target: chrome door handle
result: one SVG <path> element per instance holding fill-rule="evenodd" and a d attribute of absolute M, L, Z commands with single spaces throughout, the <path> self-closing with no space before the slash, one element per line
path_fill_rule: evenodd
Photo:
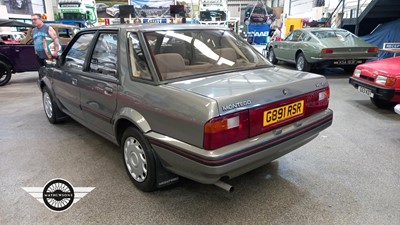
<path fill-rule="evenodd" d="M 77 79 L 73 78 L 72 79 L 72 85 L 77 85 Z"/>
<path fill-rule="evenodd" d="M 20 52 L 20 50 L 16 49 L 15 52 Z"/>
<path fill-rule="evenodd" d="M 112 95 L 113 91 L 114 90 L 110 87 L 105 87 L 104 90 L 104 94 L 108 95 Z"/>

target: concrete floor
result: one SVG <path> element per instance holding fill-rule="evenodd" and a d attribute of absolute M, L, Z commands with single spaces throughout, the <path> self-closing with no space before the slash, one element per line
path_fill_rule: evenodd
<path fill-rule="evenodd" d="M 203 185 L 185 179 L 173 187 L 150 193 L 139 192 L 133 185 L 124 170 L 122 156 L 117 147 L 72 120 L 56 126 L 49 124 L 42 109 L 41 94 L 36 85 L 37 73 L 15 74 L 9 84 L 0 89 L 0 224 L 188 224 L 359 224 L 400 225 L 400 134 L 400 116 L 389 110 L 381 110 L 374 107 L 366 96 L 359 93 L 348 84 L 348 74 L 338 74 L 340 71 L 326 71 L 331 87 L 331 107 L 335 112 L 333 125 L 322 133 L 311 143 L 265 166 L 230 181 L 235 187 L 234 193 L 228 193 L 214 186 Z M 49 180 L 57 177 L 67 179 L 76 187 L 97 187 L 66 212 L 60 213 L 51 212 L 20 187 L 41 187 Z"/>

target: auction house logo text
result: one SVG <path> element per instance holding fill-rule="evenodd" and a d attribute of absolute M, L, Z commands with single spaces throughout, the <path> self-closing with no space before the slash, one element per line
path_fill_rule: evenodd
<path fill-rule="evenodd" d="M 40 202 L 44 204 L 49 209 L 56 212 L 62 212 L 66 210 L 71 207 L 75 203 L 76 203 L 87 194 L 92 191 L 96 187 L 73 187 L 71 183 L 66 180 L 59 178 L 49 181 L 44 187 L 21 187 Z"/>

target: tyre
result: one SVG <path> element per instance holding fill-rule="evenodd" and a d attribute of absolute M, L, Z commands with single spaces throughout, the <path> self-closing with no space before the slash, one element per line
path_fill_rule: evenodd
<path fill-rule="evenodd" d="M 10 81 L 11 77 L 11 67 L 6 63 L 2 61 L 0 61 L 0 86 L 4 86 L 5 85 Z"/>
<path fill-rule="evenodd" d="M 385 100 L 374 97 L 371 97 L 370 99 L 371 101 L 376 107 L 384 109 L 393 109 L 393 107 L 397 104 L 386 100 Z"/>
<path fill-rule="evenodd" d="M 65 116 L 58 107 L 58 106 L 54 100 L 53 96 L 52 95 L 49 91 L 47 87 L 44 87 L 42 91 L 42 98 L 44 110 L 46 116 L 49 122 L 53 124 L 59 123 Z"/>
<path fill-rule="evenodd" d="M 296 69 L 302 71 L 309 72 L 311 70 L 311 66 L 307 61 L 303 53 L 299 53 L 296 59 Z"/>
<path fill-rule="evenodd" d="M 156 178 L 156 165 L 155 156 L 154 152 L 149 143 L 142 133 L 137 129 L 132 127 L 128 127 L 124 133 L 121 141 L 121 145 L 125 167 L 126 170 L 131 180 L 137 188 L 145 192 L 153 191 L 157 189 Z"/>
<path fill-rule="evenodd" d="M 270 49 L 269 47 L 268 55 L 268 59 L 272 64 L 276 64 L 278 63 L 278 59 L 277 61 L 275 54 L 274 55 L 274 51 L 272 47 Z"/>
<path fill-rule="evenodd" d="M 344 66 L 343 68 L 346 73 L 351 73 L 352 75 L 354 71 L 356 67 L 357 66 Z"/>
<path fill-rule="evenodd" d="M 114 18 L 119 18 L 120 16 L 120 14 L 118 13 L 116 14 L 115 14 Z"/>

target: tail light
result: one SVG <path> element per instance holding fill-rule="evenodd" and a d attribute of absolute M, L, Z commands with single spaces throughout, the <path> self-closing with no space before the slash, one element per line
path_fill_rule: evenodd
<path fill-rule="evenodd" d="M 370 47 L 372 48 L 368 48 L 368 52 L 370 53 L 374 53 L 378 52 L 378 48 L 374 47 Z"/>
<path fill-rule="evenodd" d="M 331 49 L 322 49 L 322 53 L 325 54 L 332 54 L 333 52 L 333 50 Z"/>
<path fill-rule="evenodd" d="M 204 149 L 208 150 L 212 150 L 223 146 L 237 142 L 248 138 L 249 126 L 249 119 L 248 110 L 228 115 L 227 116 L 217 117 L 210 120 L 205 124 L 204 129 L 204 140 L 203 145 Z"/>
<path fill-rule="evenodd" d="M 323 89 L 322 89 L 317 92 L 314 92 L 312 95 L 308 96 L 308 100 L 306 106 L 306 116 L 308 116 L 324 110 L 328 108 L 330 93 L 330 89 L 331 88 L 327 87 Z"/>
<path fill-rule="evenodd" d="M 330 93 L 329 87 L 327 87 L 304 95 L 270 104 L 253 109 L 239 112 L 220 117 L 213 118 L 206 123 L 204 127 L 204 135 L 203 148 L 207 150 L 213 150 L 223 146 L 227 145 L 267 132 L 276 128 L 281 127 L 324 110 L 328 108 Z M 302 114 L 288 119 L 264 126 L 263 122 L 264 120 L 264 112 L 290 104 L 299 101 L 304 101 L 304 109 Z"/>

